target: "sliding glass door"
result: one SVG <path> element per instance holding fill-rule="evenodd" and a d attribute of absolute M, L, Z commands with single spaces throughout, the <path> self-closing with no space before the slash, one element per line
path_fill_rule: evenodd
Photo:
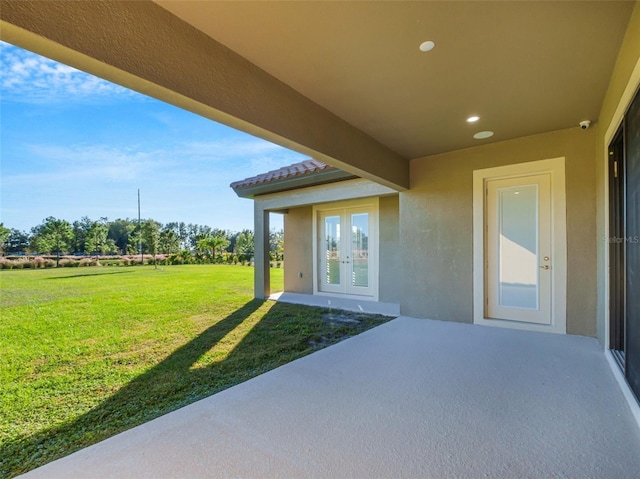
<path fill-rule="evenodd" d="M 640 401 L 640 93 L 636 95 L 624 117 L 622 126 L 609 147 L 609 265 L 610 303 L 609 307 L 610 325 L 610 347 L 618 361 L 631 388 Z"/>

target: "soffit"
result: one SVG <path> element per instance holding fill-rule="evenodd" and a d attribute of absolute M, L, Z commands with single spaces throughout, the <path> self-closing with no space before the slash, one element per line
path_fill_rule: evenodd
<path fill-rule="evenodd" d="M 492 142 L 576 126 L 582 119 L 596 120 L 634 2 L 212 2 L 159 1 L 155 2 L 403 156 L 411 159 L 480 144 L 471 137 L 477 130 L 495 130 L 495 136 L 483 142 Z M 417 46 L 425 40 L 437 42 L 434 51 L 421 53 Z M 482 118 L 476 125 L 465 124 L 466 116 L 477 114 Z"/>

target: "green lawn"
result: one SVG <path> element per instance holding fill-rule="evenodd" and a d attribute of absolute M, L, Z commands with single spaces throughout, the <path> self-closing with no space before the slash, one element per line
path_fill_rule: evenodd
<path fill-rule="evenodd" d="M 358 322 L 339 322 L 324 309 L 252 300 L 253 268 L 221 265 L 187 265 L 162 267 L 116 267 L 70 268 L 47 270 L 7 270 L 0 272 L 0 477 L 14 476 L 233 385 L 388 320 L 380 316 L 351 314 Z M 283 269 L 272 269 L 272 284 L 282 285 Z"/>

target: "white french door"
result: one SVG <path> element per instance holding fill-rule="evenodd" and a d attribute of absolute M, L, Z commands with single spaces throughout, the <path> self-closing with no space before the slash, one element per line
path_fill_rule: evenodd
<path fill-rule="evenodd" d="M 552 271 L 553 265 L 551 199 L 551 184 L 550 173 L 511 178 L 490 180 L 486 182 L 486 296 L 486 318 L 550 325 L 552 320 Z"/>
<path fill-rule="evenodd" d="M 375 296 L 375 279 L 374 275 L 376 270 L 375 257 L 375 211 L 373 207 L 353 207 L 318 211 L 318 246 L 317 250 L 319 255 L 317 284 L 320 292 L 365 296 Z"/>
<path fill-rule="evenodd" d="M 473 175 L 473 244 L 474 324 L 566 334 L 567 276 L 566 206 L 565 158 L 555 158 L 474 170 Z"/>

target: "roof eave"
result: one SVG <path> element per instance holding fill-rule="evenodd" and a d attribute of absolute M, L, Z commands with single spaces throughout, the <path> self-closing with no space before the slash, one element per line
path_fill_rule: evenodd
<path fill-rule="evenodd" d="M 357 176 L 341 170 L 331 169 L 297 177 L 271 181 L 262 183 L 258 183 L 247 186 L 232 187 L 237 195 L 242 198 L 252 199 L 257 196 L 281 192 L 340 181 L 357 178 Z"/>

